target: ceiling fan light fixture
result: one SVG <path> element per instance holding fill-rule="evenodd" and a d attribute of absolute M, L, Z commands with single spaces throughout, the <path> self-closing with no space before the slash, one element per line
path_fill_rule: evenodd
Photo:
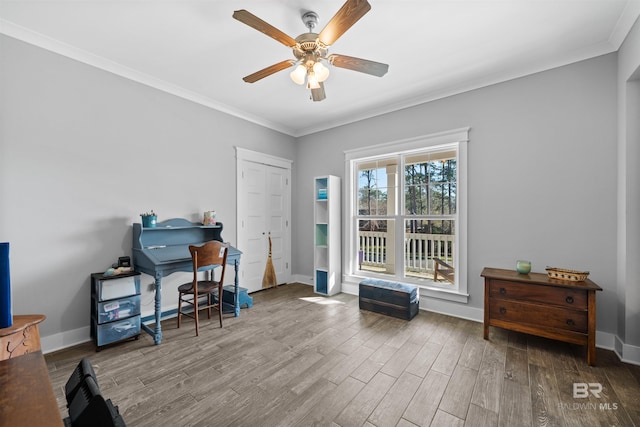
<path fill-rule="evenodd" d="M 310 71 L 308 75 L 307 84 L 307 88 L 310 89 L 319 89 L 320 87 L 318 79 L 312 71 Z"/>
<path fill-rule="evenodd" d="M 290 73 L 291 80 L 292 79 L 296 84 L 300 85 L 304 84 L 306 75 L 307 75 L 307 71 L 306 67 L 300 64 Z"/>
<path fill-rule="evenodd" d="M 330 73 L 329 69 L 325 66 L 319 61 L 313 65 L 313 68 L 314 74 L 318 82 L 323 82 L 328 78 Z"/>

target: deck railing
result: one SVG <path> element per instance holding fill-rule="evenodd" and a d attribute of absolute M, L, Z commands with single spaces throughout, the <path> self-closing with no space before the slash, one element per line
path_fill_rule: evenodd
<path fill-rule="evenodd" d="M 416 233 L 405 233 L 404 246 L 404 266 L 406 272 L 431 273 L 434 268 L 434 257 L 439 258 L 453 265 L 455 235 Z M 386 259 L 386 252 L 394 250 L 393 239 L 387 239 L 388 232 L 359 231 L 360 266 L 385 269 Z"/>

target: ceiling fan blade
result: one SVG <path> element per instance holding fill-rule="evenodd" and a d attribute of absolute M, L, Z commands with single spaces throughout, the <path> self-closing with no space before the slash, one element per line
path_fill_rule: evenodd
<path fill-rule="evenodd" d="M 232 16 L 236 19 L 274 39 L 279 42 L 289 47 L 295 46 L 296 42 L 293 38 L 254 15 L 244 9 L 235 11 Z"/>
<path fill-rule="evenodd" d="M 294 60 L 286 60 L 279 63 L 272 65 L 254 73 L 247 76 L 242 79 L 248 83 L 253 83 L 259 80 L 269 76 L 275 73 L 290 67 L 297 62 Z"/>
<path fill-rule="evenodd" d="M 349 56 L 333 54 L 326 59 L 334 66 L 364 73 L 380 77 L 387 73 L 389 67 L 388 64 L 381 63 Z"/>
<path fill-rule="evenodd" d="M 323 44 L 330 46 L 340 37 L 363 16 L 371 9 L 371 6 L 367 0 L 347 0 L 346 2 L 331 19 L 320 33 L 318 37 Z"/>
<path fill-rule="evenodd" d="M 312 100 L 315 102 L 316 101 L 320 101 L 325 99 L 326 97 L 324 86 L 323 82 L 319 82 L 319 86 L 321 86 L 317 89 L 311 89 Z"/>

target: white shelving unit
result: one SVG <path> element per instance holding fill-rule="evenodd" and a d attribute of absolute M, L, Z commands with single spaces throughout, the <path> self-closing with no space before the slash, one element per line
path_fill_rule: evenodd
<path fill-rule="evenodd" d="M 328 175 L 314 178 L 314 291 L 319 294 L 326 295 L 331 295 L 341 292 L 341 208 L 340 177 Z"/>

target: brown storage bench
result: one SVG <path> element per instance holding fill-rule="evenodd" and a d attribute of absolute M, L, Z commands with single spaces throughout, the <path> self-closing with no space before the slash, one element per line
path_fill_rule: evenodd
<path fill-rule="evenodd" d="M 387 315 L 406 320 L 410 320 L 418 313 L 419 307 L 419 294 L 416 286 L 401 283 L 378 279 L 365 279 L 359 283 L 359 308 Z"/>

